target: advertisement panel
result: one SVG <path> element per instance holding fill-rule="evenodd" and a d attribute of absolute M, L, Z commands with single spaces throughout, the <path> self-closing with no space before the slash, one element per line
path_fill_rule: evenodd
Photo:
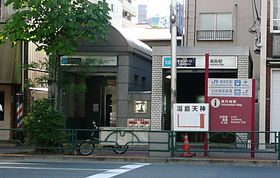
<path fill-rule="evenodd" d="M 254 112 L 253 85 L 252 79 L 214 79 L 212 78 L 208 80 L 208 98 L 210 105 L 210 117 L 211 115 L 210 124 L 210 131 L 243 131 L 252 131 L 253 117 Z"/>
<path fill-rule="evenodd" d="M 174 131 L 208 131 L 209 129 L 209 105 L 204 103 L 177 103 L 175 104 L 174 105 Z"/>

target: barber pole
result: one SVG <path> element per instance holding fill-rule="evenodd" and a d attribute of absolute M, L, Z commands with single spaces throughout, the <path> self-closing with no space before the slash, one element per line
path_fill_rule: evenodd
<path fill-rule="evenodd" d="M 20 102 L 20 96 L 22 96 L 22 94 L 20 93 L 15 94 L 17 95 L 16 111 L 16 120 L 17 128 L 22 128 L 23 126 L 23 104 L 24 103 Z"/>

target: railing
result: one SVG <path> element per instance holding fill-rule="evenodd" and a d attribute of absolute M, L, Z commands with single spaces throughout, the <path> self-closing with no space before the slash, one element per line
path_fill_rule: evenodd
<path fill-rule="evenodd" d="M 197 157 L 203 157 L 206 155 L 213 158 L 242 158 L 246 159 L 251 158 L 280 160 L 280 144 L 278 140 L 280 132 L 202 132 L 188 132 L 188 144 L 190 155 Z M 117 129 L 108 129 L 104 130 L 95 130 L 97 139 L 94 155 L 115 155 L 112 151 L 112 146 L 117 145 L 123 145 L 128 146 L 128 151 L 124 153 L 129 156 L 152 156 L 179 157 L 186 152 L 184 142 L 184 132 L 161 131 Z M 23 129 L 0 129 L 0 138 L 4 135 L 9 136 L 9 139 L 4 140 L 0 140 L 0 153 L 9 153 L 30 152 L 31 155 L 36 150 L 52 150 L 61 154 L 77 154 L 81 142 L 89 138 L 93 130 L 91 129 L 63 129 L 59 130 L 62 134 L 66 135 L 65 139 L 61 141 L 61 144 L 49 147 L 39 146 L 27 142 L 27 137 L 28 133 Z M 258 140 L 261 137 L 266 139 L 263 143 Z M 207 135 L 208 139 L 204 139 L 205 135 Z M 252 142 L 251 138 L 255 138 L 254 142 Z"/>
<path fill-rule="evenodd" d="M 209 41 L 207 40 L 211 41 L 215 40 L 217 41 L 221 40 L 222 41 L 226 40 L 229 41 L 233 40 L 233 30 L 198 30 L 197 33 L 197 40 L 202 41 Z"/>

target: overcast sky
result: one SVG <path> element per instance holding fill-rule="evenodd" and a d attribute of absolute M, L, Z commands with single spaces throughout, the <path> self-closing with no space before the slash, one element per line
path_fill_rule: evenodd
<path fill-rule="evenodd" d="M 147 14 L 148 17 L 155 16 L 155 15 L 164 16 L 169 15 L 170 10 L 169 9 L 170 3 L 171 5 L 171 0 L 137 0 L 138 4 L 146 4 L 148 5 L 147 10 L 148 13 Z"/>

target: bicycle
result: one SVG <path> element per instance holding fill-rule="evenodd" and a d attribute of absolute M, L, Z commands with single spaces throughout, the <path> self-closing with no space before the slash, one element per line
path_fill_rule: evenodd
<path fill-rule="evenodd" d="M 98 140 L 100 139 L 95 137 L 95 132 L 99 131 L 99 129 L 95 122 L 93 120 L 93 127 L 92 131 L 90 135 L 90 138 L 81 142 L 78 146 L 78 150 L 79 154 L 86 156 L 92 154 L 96 147 L 96 144 L 99 144 L 99 150 L 101 150 L 101 147 L 99 143 L 103 141 Z M 116 154 L 124 154 L 128 149 L 128 145 L 119 145 L 116 141 L 115 145 L 106 146 L 111 148 Z M 111 135 L 109 135 L 105 140 L 104 142 L 105 142 L 109 139 L 107 138 Z M 112 142 L 110 143 L 112 144 Z"/>

